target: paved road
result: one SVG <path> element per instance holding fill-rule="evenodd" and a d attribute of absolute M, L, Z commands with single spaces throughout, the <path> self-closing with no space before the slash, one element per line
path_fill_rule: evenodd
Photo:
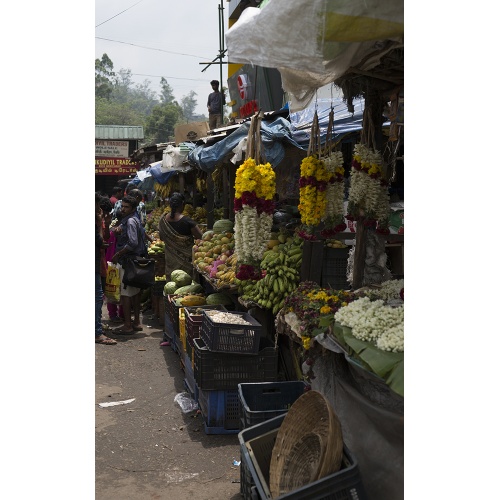
<path fill-rule="evenodd" d="M 217 499 L 240 500 L 239 467 L 233 466 L 233 459 L 241 460 L 237 435 L 205 435 L 201 415 L 184 414 L 173 398 L 185 390 L 179 356 L 169 347 L 159 347 L 162 335 L 162 328 L 156 319 L 148 316 L 152 311 L 147 311 L 143 317 L 144 331 L 129 337 L 116 337 L 119 343 L 114 346 L 95 345 L 95 352 L 95 428 L 96 500 L 140 500 L 144 499 L 207 500 Z M 133 402 L 125 405 L 100 408 L 97 403 L 126 400 L 136 398 Z M 105 306 L 102 317 L 107 318 Z"/>

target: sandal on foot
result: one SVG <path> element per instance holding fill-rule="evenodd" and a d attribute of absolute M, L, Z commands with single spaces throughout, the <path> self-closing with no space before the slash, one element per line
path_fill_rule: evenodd
<path fill-rule="evenodd" d="M 162 347 L 166 346 L 170 346 L 171 345 L 169 341 L 164 341 L 160 343 L 161 348 Z"/>
<path fill-rule="evenodd" d="M 113 335 L 114 334 L 121 335 L 134 335 L 135 331 L 132 329 L 131 331 L 127 331 L 122 328 L 124 327 L 120 327 L 112 330 Z"/>
<path fill-rule="evenodd" d="M 106 337 L 103 335 L 99 336 L 101 337 L 96 337 L 95 343 L 100 344 L 108 345 L 112 345 L 117 344 L 116 340 Z"/>

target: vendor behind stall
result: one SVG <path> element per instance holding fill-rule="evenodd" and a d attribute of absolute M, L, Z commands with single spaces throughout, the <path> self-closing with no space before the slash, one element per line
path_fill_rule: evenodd
<path fill-rule="evenodd" d="M 159 225 L 159 229 L 160 239 L 165 242 L 165 276 L 169 277 L 172 271 L 179 269 L 183 270 L 192 276 L 193 272 L 192 259 L 192 248 L 194 243 L 194 239 L 201 239 L 202 233 L 196 222 L 190 218 L 182 214 L 185 206 L 185 199 L 183 195 L 176 192 L 170 198 L 170 205 L 171 211 L 163 216 L 160 220 Z"/>

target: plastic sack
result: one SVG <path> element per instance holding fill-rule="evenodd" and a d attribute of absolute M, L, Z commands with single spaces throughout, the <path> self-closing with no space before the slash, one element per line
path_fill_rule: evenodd
<path fill-rule="evenodd" d="M 183 413 L 189 413 L 198 410 L 198 404 L 190 397 L 188 393 L 184 392 L 176 395 L 173 401 L 179 405 Z"/>
<path fill-rule="evenodd" d="M 187 158 L 189 150 L 183 149 L 170 145 L 163 151 L 162 166 L 162 171 L 171 170 L 183 170 L 183 163 Z M 188 165 L 186 168 L 187 169 L 191 168 Z"/>
<path fill-rule="evenodd" d="M 305 10 L 303 0 L 274 0 L 261 9 L 252 7 L 245 8 L 240 17 L 226 33 L 226 40 L 229 58 L 232 62 L 279 69 L 281 75 L 283 89 L 293 95 L 290 108 L 293 112 L 306 106 L 318 88 L 334 81 L 355 66 L 360 65 L 358 69 L 366 71 L 377 65 L 384 53 L 396 46 L 403 46 L 404 22 L 403 2 L 399 0 L 310 0 Z"/>
<path fill-rule="evenodd" d="M 110 303 L 120 303 L 120 289 L 121 283 L 118 266 L 111 262 L 107 262 L 107 267 L 106 280 L 104 294 Z"/>

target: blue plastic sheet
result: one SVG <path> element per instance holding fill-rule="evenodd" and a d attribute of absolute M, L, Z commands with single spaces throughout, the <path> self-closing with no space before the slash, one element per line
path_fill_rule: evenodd
<path fill-rule="evenodd" d="M 243 138 L 247 137 L 250 125 L 250 122 L 245 122 L 236 130 L 227 137 L 211 146 L 201 146 L 197 147 L 188 154 L 188 161 L 191 165 L 199 167 L 202 170 L 209 173 L 213 171 L 217 163 L 223 159 L 226 155 L 230 154 Z M 262 143 L 266 160 L 275 168 L 283 159 L 285 155 L 284 147 L 283 143 L 286 141 L 300 148 L 300 145 L 293 139 L 290 128 L 290 121 L 280 117 L 270 123 L 261 121 L 261 135 Z"/>
<path fill-rule="evenodd" d="M 290 126 L 292 136 L 296 142 L 300 144 L 303 149 L 307 149 L 310 141 L 310 132 L 315 110 L 317 110 L 320 130 L 321 143 L 325 143 L 329 119 L 329 113 L 333 107 L 334 115 L 333 138 L 335 142 L 350 133 L 362 130 L 362 123 L 364 107 L 364 99 L 361 98 L 353 99 L 354 113 L 348 111 L 347 103 L 340 98 L 328 99 L 323 98 L 312 102 L 306 109 L 289 114 Z"/>
<path fill-rule="evenodd" d="M 333 99 L 319 99 L 306 109 L 289 114 L 289 120 L 280 117 L 270 123 L 261 121 L 261 137 L 266 159 L 275 168 L 283 159 L 285 154 L 283 145 L 285 141 L 303 150 L 308 150 L 310 138 L 310 132 L 315 110 L 317 109 L 320 131 L 321 143 L 324 144 L 329 120 L 329 114 L 332 107 L 334 111 L 334 120 L 333 141 L 343 140 L 350 133 L 361 131 L 364 107 L 364 98 L 353 99 L 354 113 L 348 112 L 347 105 L 340 97 Z M 224 159 L 227 155 L 232 156 L 232 151 L 248 133 L 250 123 L 249 121 L 242 124 L 238 129 L 222 140 L 211 146 L 199 146 L 190 151 L 187 158 L 189 163 L 208 173 L 213 171 L 217 163 Z"/>

